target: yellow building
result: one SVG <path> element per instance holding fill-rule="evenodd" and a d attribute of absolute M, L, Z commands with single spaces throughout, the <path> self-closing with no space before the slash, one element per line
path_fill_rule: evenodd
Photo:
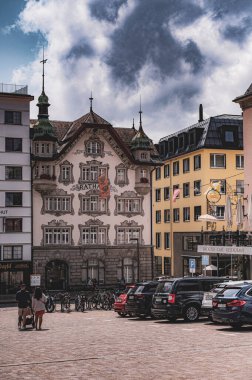
<path fill-rule="evenodd" d="M 202 273 L 201 254 L 197 254 L 197 245 L 202 244 L 205 238 L 210 239 L 228 238 L 228 231 L 237 230 L 235 217 L 237 200 L 240 196 L 243 200 L 244 184 L 243 179 L 244 171 L 242 124 L 242 116 L 220 115 L 205 120 L 201 119 L 198 123 L 167 137 L 162 138 L 159 142 L 159 150 L 164 165 L 156 169 L 153 175 L 153 237 L 155 260 L 155 276 L 164 275 L 180 276 L 189 274 L 189 258 L 195 258 L 196 268 L 196 273 Z M 219 258 L 221 265 L 218 261 L 219 275 L 225 275 L 230 274 L 229 262 L 230 258 L 227 256 Z M 228 227 L 225 217 L 225 207 L 228 194 L 232 203 L 233 225 Z M 217 259 L 214 255 L 210 256 L 210 264 L 215 265 Z"/>

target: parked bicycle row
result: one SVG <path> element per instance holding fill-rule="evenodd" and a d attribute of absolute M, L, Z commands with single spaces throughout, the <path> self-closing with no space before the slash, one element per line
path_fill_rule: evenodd
<path fill-rule="evenodd" d="M 129 286 L 123 294 L 116 298 L 114 305 L 114 310 L 120 317 L 133 316 L 143 319 L 149 317 L 157 319 L 166 319 L 174 323 L 177 319 L 182 318 L 189 322 L 197 321 L 200 316 L 206 316 L 215 322 L 222 323 L 226 323 L 235 328 L 239 328 L 244 324 L 252 324 L 252 281 L 232 281 L 228 278 L 206 277 L 192 277 L 190 278 L 169 278 L 158 281 L 149 281 Z"/>
<path fill-rule="evenodd" d="M 99 290 L 84 292 L 79 292 L 74 296 L 67 292 L 63 293 L 62 292 L 53 294 L 49 293 L 47 295 L 46 309 L 48 313 L 54 312 L 57 308 L 58 304 L 61 312 L 68 312 L 72 310 L 72 306 L 74 305 L 74 311 L 82 311 L 96 309 L 111 310 L 115 299 L 115 294 L 113 291 L 103 290 Z"/>

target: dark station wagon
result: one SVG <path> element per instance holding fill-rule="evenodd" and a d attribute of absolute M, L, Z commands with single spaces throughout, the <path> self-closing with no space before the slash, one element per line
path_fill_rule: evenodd
<path fill-rule="evenodd" d="M 136 316 L 140 318 L 145 318 L 152 315 L 151 314 L 152 298 L 155 291 L 159 283 L 156 281 L 145 281 L 147 282 L 138 283 L 133 291 L 128 295 L 127 302 L 125 307 L 126 313 Z"/>

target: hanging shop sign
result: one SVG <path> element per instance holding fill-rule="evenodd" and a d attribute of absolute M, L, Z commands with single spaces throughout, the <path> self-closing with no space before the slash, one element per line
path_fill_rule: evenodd
<path fill-rule="evenodd" d="M 31 262 L 1 262 L 0 265 L 0 272 L 11 271 L 23 271 L 30 270 L 31 268 Z"/>

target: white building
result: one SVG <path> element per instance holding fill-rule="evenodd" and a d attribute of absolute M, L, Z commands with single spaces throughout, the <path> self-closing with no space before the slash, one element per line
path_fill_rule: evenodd
<path fill-rule="evenodd" d="M 28 87 L 21 86 L 0 84 L 0 294 L 15 292 L 18 284 L 22 281 L 29 283 L 29 277 L 31 272 L 32 248 L 32 227 L 31 218 L 32 214 L 31 187 L 30 146 L 30 103 L 34 98 L 28 94 Z"/>
<path fill-rule="evenodd" d="M 72 122 L 64 122 L 50 121 L 48 115 L 49 102 L 43 87 L 42 93 L 38 100 L 39 113 L 37 121 L 32 120 L 34 134 L 32 162 L 33 166 L 33 219 L 34 243 L 33 256 L 37 271 L 42 277 L 42 284 L 49 289 L 63 289 L 86 284 L 89 278 L 96 279 L 99 284 L 114 284 L 120 281 L 130 282 L 142 279 L 152 279 L 153 253 L 151 238 L 151 172 L 160 163 L 158 154 L 153 144 L 143 131 L 140 110 L 140 121 L 139 130 L 132 128 L 116 128 L 93 111 L 91 97 L 90 112 Z"/>

